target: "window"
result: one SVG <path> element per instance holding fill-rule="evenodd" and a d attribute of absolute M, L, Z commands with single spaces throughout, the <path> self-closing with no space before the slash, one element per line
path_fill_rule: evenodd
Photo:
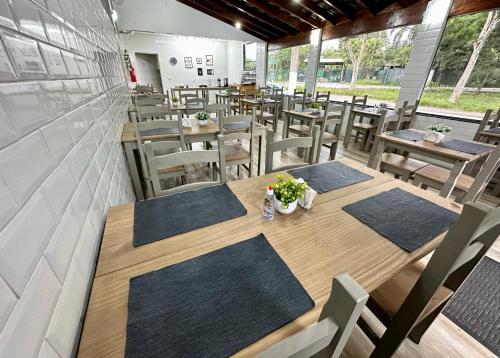
<path fill-rule="evenodd" d="M 322 92 L 331 91 L 333 98 L 340 100 L 350 100 L 353 95 L 368 95 L 369 103 L 377 103 L 383 101 L 394 105 L 399 94 L 400 86 L 410 54 L 415 31 L 415 26 L 406 26 L 373 33 L 339 39 L 329 40 L 323 42 L 318 71 L 317 75 L 316 90 Z"/>
<path fill-rule="evenodd" d="M 476 117 L 481 118 L 488 108 L 497 109 L 500 105 L 500 25 L 495 25 L 500 18 L 500 10 L 471 14 L 451 18 L 448 22 L 431 68 L 426 87 L 422 96 L 420 107 L 422 111 Z"/>
<path fill-rule="evenodd" d="M 244 70 L 248 71 L 256 69 L 256 65 L 257 51 L 256 43 L 249 43 L 244 45 Z"/>
<path fill-rule="evenodd" d="M 309 45 L 303 45 L 294 47 L 275 50 L 268 52 L 267 81 L 267 85 L 274 85 L 282 87 L 290 93 L 293 93 L 294 88 L 304 88 L 304 75 L 307 65 L 307 60 L 309 53 Z"/>

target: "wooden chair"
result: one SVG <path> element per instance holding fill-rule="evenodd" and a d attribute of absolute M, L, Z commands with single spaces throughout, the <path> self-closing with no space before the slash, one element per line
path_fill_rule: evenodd
<path fill-rule="evenodd" d="M 341 105 L 330 105 L 329 99 L 324 108 L 327 113 L 327 118 L 323 121 L 320 134 L 320 143 L 316 157 L 316 162 L 319 162 L 321 150 L 321 146 L 326 144 L 330 144 L 329 160 L 334 160 L 336 156 L 340 134 L 340 132 L 347 108 L 347 100 Z"/>
<path fill-rule="evenodd" d="M 237 88 L 233 89 L 228 89 L 227 94 L 228 95 L 227 102 L 227 111 L 228 115 L 241 113 L 241 93 L 240 88 Z"/>
<path fill-rule="evenodd" d="M 137 118 L 139 122 L 158 120 L 173 119 L 171 110 L 169 105 L 167 104 L 163 106 L 137 106 Z"/>
<path fill-rule="evenodd" d="M 136 106 L 148 106 L 169 105 L 169 96 L 167 95 L 149 95 L 151 96 L 143 97 L 138 97 L 135 102 Z"/>
<path fill-rule="evenodd" d="M 185 99 L 186 113 L 188 117 L 193 114 L 199 112 L 203 110 L 205 105 L 205 101 L 203 98 L 199 97 L 187 97 Z"/>
<path fill-rule="evenodd" d="M 212 118 L 218 118 L 219 112 L 220 110 L 224 111 L 227 109 L 227 105 L 222 103 L 213 103 L 209 104 L 205 102 L 202 110 L 212 116 L 211 117 Z M 211 115 L 216 115 L 214 116 Z"/>
<path fill-rule="evenodd" d="M 485 113 L 481 122 L 473 138 L 474 141 L 480 141 L 481 139 L 481 132 L 485 131 L 489 129 L 493 129 L 499 127 L 500 127 L 500 107 L 497 112 L 495 113 L 494 114 L 492 109 L 488 109 Z"/>
<path fill-rule="evenodd" d="M 358 323 L 376 346 L 370 357 L 390 357 L 407 336 L 417 343 L 462 283 L 500 234 L 500 207 L 494 209 L 479 203 L 465 203 L 460 219 L 452 225 L 441 244 L 435 251 L 426 266 L 418 262 L 410 265 L 400 273 L 384 283 L 371 293 L 367 306 L 387 328 L 380 341 L 362 318 Z"/>
<path fill-rule="evenodd" d="M 295 168 L 315 163 L 316 161 L 317 146 L 319 145 L 319 133 L 320 129 L 318 125 L 313 126 L 312 137 L 302 137 L 288 138 L 274 142 L 274 132 L 270 130 L 267 130 L 266 139 L 266 155 L 265 172 L 266 174 L 278 171 Z M 277 168 L 273 168 L 273 153 L 293 148 L 304 148 L 309 149 L 309 153 L 307 161 L 304 163 L 288 165 Z"/>
<path fill-rule="evenodd" d="M 370 123 L 363 123 L 363 117 L 360 117 L 357 123 L 354 121 L 352 129 L 355 130 L 355 143 L 358 143 L 360 135 L 362 135 L 363 141 L 360 148 L 364 148 L 369 136 L 370 130 L 376 130 L 377 126 L 370 121 Z M 360 98 L 357 96 L 353 96 L 350 108 L 351 112 L 356 106 L 361 106 L 362 110 L 366 108 L 367 99 L 367 95 Z M 346 135 L 351 135 L 351 133 L 346 133 Z"/>
<path fill-rule="evenodd" d="M 498 145 L 494 151 L 489 155 L 478 174 L 476 178 L 463 174 L 460 175 L 454 188 L 452 194 L 456 196 L 456 201 L 463 202 L 477 199 L 485 189 L 488 184 L 495 175 L 500 166 L 500 145 Z M 415 172 L 415 177 L 413 184 L 424 189 L 431 187 L 440 190 L 446 182 L 450 174 L 450 170 L 435 165 L 429 164 Z"/>
<path fill-rule="evenodd" d="M 336 358 L 340 356 L 363 309 L 369 296 L 362 287 L 347 274 L 341 274 L 333 279 L 332 287 L 330 296 L 323 308 L 317 323 L 273 345 L 257 355 L 257 358 L 292 357 L 296 358 L 321 357 L 331 357 Z"/>
<path fill-rule="evenodd" d="M 318 90 L 316 93 L 316 96 L 314 100 L 314 101 L 320 103 L 323 108 L 325 107 L 326 103 L 328 103 L 330 100 L 330 91 L 329 91 L 325 94 L 326 93 L 321 94 Z"/>
<path fill-rule="evenodd" d="M 420 100 L 416 100 L 413 105 L 408 105 L 407 101 L 404 102 L 403 105 L 398 112 L 399 115 L 395 130 L 400 131 L 398 130 L 403 130 L 411 128 L 416 115 L 417 110 L 419 105 Z"/>
<path fill-rule="evenodd" d="M 237 174 L 239 177 L 240 169 L 240 165 L 244 167 L 248 172 L 251 178 L 253 174 L 253 155 L 255 139 L 254 136 L 255 109 L 253 109 L 251 115 L 236 115 L 224 116 L 223 110 L 220 110 L 218 115 L 219 121 L 219 131 L 223 135 L 225 148 L 224 149 L 226 167 L 237 166 Z M 224 126 L 242 123 L 248 126 L 248 131 L 229 129 Z M 249 144 L 249 150 L 247 150 L 243 147 L 242 140 L 248 140 Z"/>
<path fill-rule="evenodd" d="M 278 119 L 279 95 L 269 94 L 262 94 L 260 98 L 259 108 L 256 112 L 257 121 L 265 125 L 271 124 L 275 133 L 277 131 Z M 266 101 L 270 99 L 272 101 Z"/>
<path fill-rule="evenodd" d="M 293 99 L 299 99 L 300 97 L 301 101 L 298 103 L 301 105 L 301 109 L 302 109 L 306 108 L 307 92 L 305 88 L 303 91 L 299 91 L 296 89 L 294 89 Z"/>
<path fill-rule="evenodd" d="M 146 186 L 147 196 L 149 197 L 153 196 L 153 192 L 151 184 L 151 180 L 150 171 L 148 167 L 145 153 L 144 142 L 142 133 L 166 130 L 173 130 L 173 137 L 168 141 L 165 139 L 160 139 L 160 142 L 154 142 L 153 147 L 153 152 L 157 155 L 161 155 L 184 150 L 185 146 L 182 124 L 181 120 L 160 120 L 145 122 L 137 122 L 134 118 L 133 122 L 135 135 L 140 159 L 142 172 Z M 168 168 L 160 172 L 159 174 L 162 178 L 183 177 L 186 173 L 184 166 L 178 166 L 176 167 Z M 149 133 L 143 136 L 149 136 L 154 135 Z"/>
<path fill-rule="evenodd" d="M 163 155 L 158 156 L 154 154 L 153 142 L 147 141 L 145 145 L 147 161 L 151 176 L 151 180 L 153 185 L 153 192 L 155 197 L 195 189 L 201 188 L 226 182 L 226 175 L 225 170 L 220 170 L 220 180 L 216 180 L 207 182 L 201 182 L 186 184 L 169 189 L 163 189 L 160 182 L 160 172 L 169 168 L 197 163 L 218 163 L 219 168 L 225 168 L 224 139 L 222 135 L 218 135 L 218 150 L 200 150 L 186 151 Z M 214 169 L 213 175 L 215 180 L 216 173 Z"/>

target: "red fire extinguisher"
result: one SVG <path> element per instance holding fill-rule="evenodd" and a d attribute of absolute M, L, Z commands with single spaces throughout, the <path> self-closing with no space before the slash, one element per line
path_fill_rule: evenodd
<path fill-rule="evenodd" d="M 131 82 L 137 82 L 137 81 L 134 68 L 131 66 L 129 70 L 129 71 Z"/>

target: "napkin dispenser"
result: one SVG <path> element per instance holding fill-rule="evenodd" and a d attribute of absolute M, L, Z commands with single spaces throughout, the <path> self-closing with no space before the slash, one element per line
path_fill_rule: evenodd
<path fill-rule="evenodd" d="M 307 210 L 311 208 L 315 197 L 317 194 L 317 192 L 308 186 L 302 198 L 298 199 L 298 204 L 302 207 Z M 299 178 L 298 180 L 297 178 L 297 182 L 304 182 L 303 178 Z"/>
<path fill-rule="evenodd" d="M 182 127 L 187 128 L 192 128 L 192 124 L 189 118 L 184 118 L 186 117 L 182 118 Z"/>

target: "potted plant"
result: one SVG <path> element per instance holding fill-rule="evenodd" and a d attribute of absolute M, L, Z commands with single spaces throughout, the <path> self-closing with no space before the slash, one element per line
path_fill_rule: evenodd
<path fill-rule="evenodd" d="M 452 128 L 444 124 L 436 124 L 438 125 L 433 125 L 428 127 L 427 129 L 427 133 L 424 138 L 425 141 L 436 143 L 440 143 L 444 138 L 446 134 L 447 133 L 451 132 Z"/>
<path fill-rule="evenodd" d="M 293 212 L 296 208 L 298 199 L 302 198 L 307 188 L 307 184 L 303 181 L 298 181 L 291 177 L 285 179 L 283 175 L 277 175 L 277 181 L 272 185 L 275 197 L 274 203 L 275 209 L 279 212 L 283 214 L 289 214 Z"/>
<path fill-rule="evenodd" d="M 172 102 L 172 107 L 178 107 L 179 101 L 177 97 L 173 96 L 171 100 Z"/>
<path fill-rule="evenodd" d="M 321 104 L 318 102 L 312 102 L 310 105 L 310 106 L 309 110 L 313 113 L 319 113 L 321 108 Z"/>
<path fill-rule="evenodd" d="M 208 120 L 210 117 L 210 115 L 206 112 L 202 111 L 197 113 L 196 113 L 195 117 L 198 121 L 199 126 L 205 126 L 208 124 Z"/>

